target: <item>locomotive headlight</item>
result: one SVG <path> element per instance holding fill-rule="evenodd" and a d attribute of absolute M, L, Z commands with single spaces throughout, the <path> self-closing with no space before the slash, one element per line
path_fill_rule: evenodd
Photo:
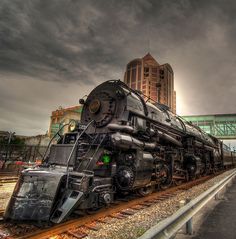
<path fill-rule="evenodd" d="M 69 131 L 71 132 L 75 130 L 76 129 L 76 125 L 77 125 L 76 121 L 72 120 L 69 125 Z"/>

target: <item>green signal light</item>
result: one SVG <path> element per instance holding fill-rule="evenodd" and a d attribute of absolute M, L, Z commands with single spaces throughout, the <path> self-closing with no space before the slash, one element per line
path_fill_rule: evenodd
<path fill-rule="evenodd" d="M 111 161 L 111 159 L 109 155 L 103 155 L 102 160 L 103 163 L 105 164 L 109 164 Z"/>

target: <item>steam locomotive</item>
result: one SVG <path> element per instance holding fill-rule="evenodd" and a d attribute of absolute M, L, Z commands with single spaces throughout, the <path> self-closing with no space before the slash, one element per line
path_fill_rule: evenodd
<path fill-rule="evenodd" d="M 35 221 L 49 221 L 55 223 L 59 223 L 66 219 L 71 213 L 104 207 L 113 202 L 118 194 L 137 193 L 144 196 L 155 190 L 168 187 L 172 184 L 178 184 L 184 181 L 193 180 L 197 177 L 213 173 L 227 167 L 232 167 L 235 163 L 235 157 L 234 153 L 225 148 L 222 142 L 171 112 L 163 105 L 156 103 L 151 103 L 140 93 L 130 88 L 119 80 L 111 80 L 103 83 L 95 88 L 88 96 L 86 100 L 79 100 L 83 107 L 80 123 L 70 122 L 71 131 L 60 136 L 57 144 L 51 144 L 49 152 L 42 165 L 37 167 L 22 171 L 5 213 L 5 219 Z"/>

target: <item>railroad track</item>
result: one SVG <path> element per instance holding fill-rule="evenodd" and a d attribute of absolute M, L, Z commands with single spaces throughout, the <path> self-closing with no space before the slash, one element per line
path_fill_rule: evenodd
<path fill-rule="evenodd" d="M 79 238 L 83 238 L 87 236 L 91 231 L 95 231 L 99 230 L 99 225 L 104 224 L 109 224 L 112 218 L 120 219 L 121 220 L 126 218 L 129 216 L 134 214 L 159 202 L 162 202 L 175 196 L 180 193 L 185 191 L 193 187 L 201 184 L 225 172 L 225 171 L 212 175 L 206 176 L 191 182 L 184 183 L 178 186 L 171 187 L 163 191 L 159 191 L 145 197 L 135 197 L 132 195 L 123 199 L 121 198 L 116 201 L 107 208 L 101 209 L 92 215 L 83 215 L 78 218 L 71 219 L 63 223 L 47 228 L 40 228 L 35 226 L 31 224 L 21 224 L 2 222 L 0 224 L 0 238 L 2 239 L 7 238 L 16 239 L 14 238 L 23 239 L 29 238 L 34 239 L 44 239 Z M 6 237 L 1 237 L 1 233 L 7 230 Z"/>
<path fill-rule="evenodd" d="M 140 211 L 157 203 L 168 199 L 175 196 L 181 192 L 185 191 L 194 186 L 200 185 L 210 179 L 220 174 L 216 175 L 203 177 L 194 181 L 189 182 L 173 187 L 169 188 L 164 191 L 159 191 L 145 197 L 135 197 L 131 196 L 127 198 L 118 200 L 113 203 L 110 207 L 101 209 L 93 215 L 85 215 L 79 218 L 69 220 L 69 221 L 51 227 L 46 229 L 40 229 L 34 226 L 30 225 L 25 226 L 21 224 L 19 225 L 13 224 L 13 230 L 15 226 L 17 228 L 8 235 L 11 238 L 16 238 L 23 239 L 27 238 L 36 239 L 41 239 L 56 238 L 83 238 L 87 236 L 90 230 L 94 231 L 99 230 L 97 223 L 109 223 L 111 218 L 116 218 L 121 220 Z M 11 224 L 5 224 L 6 228 L 11 227 Z M 1 226 L 0 229 L 1 232 Z"/>
<path fill-rule="evenodd" d="M 19 172 L 13 171 L 14 172 L 4 171 L 0 171 L 0 177 L 7 177 L 18 176 L 19 174 Z"/>
<path fill-rule="evenodd" d="M 16 181 L 18 178 L 18 173 L 16 172 L 4 172 L 0 171 L 0 184 L 1 182 Z"/>
<path fill-rule="evenodd" d="M 11 177 L 0 177 L 0 185 L 7 183 L 16 183 L 16 182 L 18 179 L 18 177 L 13 177 L 15 176 Z"/>
<path fill-rule="evenodd" d="M 4 220 L 3 219 L 3 215 L 5 210 L 4 209 L 7 203 L 7 202 L 13 191 L 18 178 L 19 177 L 2 177 L 2 174 L 0 177 L 0 221 Z M 0 233 L 0 238 L 2 238 L 1 235 Z"/>

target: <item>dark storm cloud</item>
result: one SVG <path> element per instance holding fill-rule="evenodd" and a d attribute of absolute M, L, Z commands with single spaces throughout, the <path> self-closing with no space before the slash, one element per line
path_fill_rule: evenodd
<path fill-rule="evenodd" d="M 78 80 L 89 80 L 90 72 L 95 72 L 103 76 L 108 64 L 117 69 L 121 65 L 120 49 L 122 46 L 122 36 L 120 34 L 128 23 L 129 18 L 125 15 L 129 13 L 129 8 L 119 13 L 111 2 L 101 2 L 98 6 L 95 2 L 83 1 L 15 1 L 10 3 L 6 1 L 1 4 L 1 28 L 0 43 L 1 50 L 0 66 L 3 71 L 8 71 L 23 74 L 40 76 L 40 78 L 48 80 Z M 127 19 L 125 20 L 119 19 L 119 17 Z M 118 18 L 118 21 L 113 19 Z"/>
<path fill-rule="evenodd" d="M 27 1 L 15 0 L 1 0 L 0 5 L 0 82 L 0 121 L 5 129 L 14 128 L 23 132 L 21 123 L 27 121 L 30 127 L 23 127 L 28 132 L 41 132 L 47 128 L 50 111 L 60 104 L 66 106 L 76 104 L 78 98 L 87 93 L 97 84 L 103 81 L 116 78 L 123 78 L 126 63 L 133 58 L 141 57 L 149 51 L 161 63 L 169 62 L 173 67 L 175 74 L 175 87 L 177 91 L 177 108 L 179 114 L 235 113 L 236 87 L 235 75 L 236 57 L 235 51 L 236 23 L 233 18 L 236 10 L 236 3 L 232 0 L 223 1 L 217 0 L 205 1 L 201 0 L 195 1 L 182 0 L 176 1 L 160 0 L 146 1 L 148 0 L 117 1 L 113 0 L 87 1 L 52 0 L 48 1 L 38 0 Z M 17 119 L 16 123 L 8 123 L 12 117 Z"/>

